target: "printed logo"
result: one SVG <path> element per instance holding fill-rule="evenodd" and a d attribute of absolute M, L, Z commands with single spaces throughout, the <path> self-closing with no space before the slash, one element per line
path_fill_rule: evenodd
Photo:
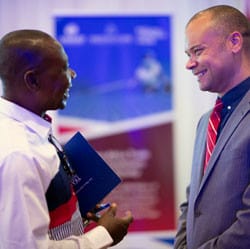
<path fill-rule="evenodd" d="M 85 35 L 80 33 L 80 26 L 75 23 L 70 23 L 66 24 L 63 30 L 63 35 L 59 36 L 59 40 L 62 44 L 79 45 L 84 45 L 82 44 L 86 43 L 86 39 Z"/>

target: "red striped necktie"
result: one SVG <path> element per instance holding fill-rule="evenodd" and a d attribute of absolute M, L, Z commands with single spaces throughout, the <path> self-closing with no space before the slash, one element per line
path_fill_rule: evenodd
<path fill-rule="evenodd" d="M 207 165 L 212 153 L 216 143 L 217 137 L 217 132 L 221 119 L 221 113 L 223 106 L 222 100 L 219 98 L 217 98 L 214 108 L 210 115 L 207 132 L 206 152 L 205 159 L 204 168 L 204 172 L 205 172 Z"/>

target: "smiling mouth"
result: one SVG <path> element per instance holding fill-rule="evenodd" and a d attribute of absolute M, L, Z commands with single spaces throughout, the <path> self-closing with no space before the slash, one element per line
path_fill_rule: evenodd
<path fill-rule="evenodd" d="M 195 77 L 196 75 L 199 81 L 204 75 L 205 75 L 206 71 L 207 70 L 204 70 L 198 73 L 194 73 Z"/>

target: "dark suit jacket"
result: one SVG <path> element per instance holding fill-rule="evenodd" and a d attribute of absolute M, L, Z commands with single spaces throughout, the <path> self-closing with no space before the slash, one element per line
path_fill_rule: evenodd
<path fill-rule="evenodd" d="M 250 249 L 250 90 L 249 90 L 231 115 L 221 133 L 211 157 L 206 171 L 203 177 L 204 154 L 206 137 L 206 130 L 210 113 L 205 114 L 201 119 L 197 128 L 197 135 L 195 143 L 191 179 L 191 183 L 187 191 L 187 201 L 181 205 L 181 212 L 174 249 L 185 249 Z"/>

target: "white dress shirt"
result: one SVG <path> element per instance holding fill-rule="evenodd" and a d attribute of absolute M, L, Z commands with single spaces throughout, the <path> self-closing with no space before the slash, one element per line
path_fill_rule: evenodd
<path fill-rule="evenodd" d="M 104 227 L 98 226 L 90 231 L 80 236 L 71 236 L 66 239 L 58 241 L 50 240 L 48 234 L 48 229 L 50 221 L 45 195 L 51 181 L 58 171 L 60 162 L 55 149 L 48 141 L 48 136 L 51 132 L 51 124 L 39 116 L 15 104 L 4 99 L 0 98 L 0 249 L 33 249 L 64 248 L 71 249 L 75 248 L 90 249 L 97 249 L 106 248 L 112 243 L 112 239 Z"/>

